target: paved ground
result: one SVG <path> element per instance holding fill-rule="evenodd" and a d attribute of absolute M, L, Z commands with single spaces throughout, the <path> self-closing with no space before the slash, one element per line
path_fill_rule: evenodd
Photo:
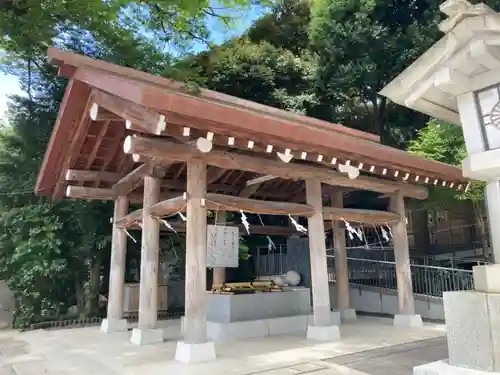
<path fill-rule="evenodd" d="M 341 341 L 323 343 L 306 340 L 304 333 L 266 337 L 217 346 L 218 361 L 196 365 L 185 365 L 174 361 L 176 343 L 181 338 L 180 321 L 165 321 L 163 328 L 165 341 L 161 344 L 140 347 L 129 343 L 130 333 L 126 332 L 106 335 L 100 332 L 98 327 L 47 331 L 41 330 L 21 333 L 13 331 L 0 333 L 0 375 L 162 375 L 166 374 L 185 375 L 210 375 L 214 374 L 235 375 L 297 375 L 301 374 L 322 375 L 388 375 L 412 374 L 406 371 L 415 364 L 419 364 L 443 358 L 441 354 L 436 358 L 440 340 L 422 341 L 439 338 L 443 343 L 444 325 L 427 324 L 422 328 L 394 328 L 390 318 L 359 317 L 357 321 L 341 326 Z M 401 367 L 386 367 L 390 362 L 399 363 Z M 425 350 L 426 345 L 435 347 L 430 350 Z"/>
<path fill-rule="evenodd" d="M 399 345 L 341 356 L 331 359 L 326 359 L 325 361 L 346 367 L 372 375 L 411 375 L 413 367 L 427 363 L 445 359 L 448 358 L 446 338 L 444 337 L 425 340 Z"/>

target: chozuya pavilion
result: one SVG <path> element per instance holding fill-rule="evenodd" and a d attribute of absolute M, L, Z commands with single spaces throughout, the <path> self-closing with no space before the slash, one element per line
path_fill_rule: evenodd
<path fill-rule="evenodd" d="M 427 199 L 427 186 L 438 185 L 462 191 L 469 185 L 459 168 L 423 159 L 380 144 L 377 136 L 207 90 L 191 95 L 183 84 L 142 72 L 50 48 L 48 55 L 51 62 L 59 67 L 59 75 L 69 80 L 35 188 L 36 193 L 57 199 L 111 200 L 115 201 L 107 318 L 101 328 L 106 333 L 128 330 L 123 315 L 126 229 L 134 227 L 142 229 L 140 292 L 138 327 L 132 331 L 131 342 L 138 344 L 151 344 L 163 341 L 161 331 L 157 327 L 159 230 L 168 230 L 170 216 L 185 212 L 186 247 L 184 339 L 177 344 L 176 360 L 188 363 L 216 359 L 213 341 L 214 331 L 229 333 L 260 329 L 256 321 L 265 325 L 263 334 L 282 333 L 301 328 L 310 340 L 339 340 L 338 316 L 355 318 L 355 312 L 349 310 L 348 275 L 343 220 L 391 226 L 396 259 L 399 311 L 394 320 L 394 325 L 413 326 L 421 324 L 420 316 L 416 315 L 413 296 L 405 215 L 405 198 Z M 307 310 L 300 315 L 268 318 L 257 316 L 234 322 L 207 322 L 207 311 L 214 295 L 207 292 L 207 210 L 219 210 L 275 215 L 289 215 L 292 222 L 306 216 L 311 263 L 312 306 L 307 292 Z M 390 211 L 358 210 L 343 208 L 342 189 L 375 191 L 390 198 Z M 338 312 L 331 312 L 326 259 L 325 220 L 334 223 Z M 271 302 L 284 293 L 259 293 Z M 142 209 L 129 212 L 129 204 L 142 203 Z M 329 195 L 332 207 L 323 207 L 323 198 Z M 237 297 L 244 303 L 246 296 L 219 295 L 228 298 Z M 261 229 L 261 233 L 273 233 L 273 227 Z M 223 233 L 236 233 L 233 226 Z M 248 310 L 256 303 L 249 299 Z M 209 237 L 221 235 L 216 230 Z"/>
<path fill-rule="evenodd" d="M 474 268 L 475 291 L 444 293 L 444 305 L 447 328 L 449 359 L 414 368 L 414 373 L 419 375 L 438 374 L 485 374 L 500 373 L 500 264 L 500 232 L 497 228 L 500 216 L 500 23 L 500 15 L 484 3 L 473 4 L 465 0 L 447 0 L 439 8 L 448 17 L 439 24 L 439 29 L 445 34 L 442 38 L 386 87 L 382 90 L 381 94 L 400 104 L 442 120 L 462 126 L 468 154 L 462 165 L 464 176 L 487 182 L 486 197 L 495 264 Z"/>

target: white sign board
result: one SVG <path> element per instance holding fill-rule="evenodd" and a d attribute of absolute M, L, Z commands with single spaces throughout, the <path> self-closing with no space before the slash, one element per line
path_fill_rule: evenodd
<path fill-rule="evenodd" d="M 238 267 L 239 253 L 239 228 L 237 227 L 220 225 L 207 225 L 207 267 L 225 267 L 236 268 Z"/>

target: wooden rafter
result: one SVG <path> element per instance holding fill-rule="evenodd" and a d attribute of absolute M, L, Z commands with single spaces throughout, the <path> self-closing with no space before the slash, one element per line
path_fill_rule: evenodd
<path fill-rule="evenodd" d="M 167 140 L 136 136 L 128 136 L 124 143 L 124 152 L 131 154 L 139 154 L 160 159 L 166 158 L 182 161 L 187 161 L 196 156 L 201 157 L 209 164 L 223 168 L 236 169 L 279 176 L 279 178 L 297 180 L 315 178 L 326 184 L 345 187 L 350 187 L 384 193 L 392 192 L 400 190 L 406 196 L 418 199 L 426 199 L 429 191 L 424 186 L 413 185 L 364 176 L 360 176 L 353 180 L 342 174 L 335 171 L 320 167 L 291 163 L 287 164 L 279 161 L 217 150 L 213 150 L 207 154 L 203 154 L 192 147 L 171 142 Z"/>
<path fill-rule="evenodd" d="M 113 172 L 96 171 L 90 170 L 81 170 L 69 169 L 66 174 L 66 181 L 80 181 L 82 182 L 98 180 L 115 183 L 120 179 L 120 174 Z"/>
<path fill-rule="evenodd" d="M 143 108 L 134 103 L 113 95 L 108 94 L 100 90 L 96 90 L 93 95 L 94 101 L 97 106 L 101 106 L 121 117 L 126 120 L 126 128 L 130 130 L 150 133 L 159 135 L 164 130 L 166 125 L 165 121 L 165 117 L 161 114 Z M 95 119 L 99 118 L 98 107 L 95 111 Z"/>
<path fill-rule="evenodd" d="M 77 116 L 79 115 L 75 132 L 70 142 L 67 157 L 63 159 L 59 178 L 53 195 L 55 199 L 62 198 L 64 192 L 64 188 L 66 185 L 65 176 L 68 169 L 75 161 L 77 159 L 89 128 L 91 121 L 88 114 L 91 104 L 91 93 L 87 98 L 80 98 L 86 103 L 84 108 Z"/>
<path fill-rule="evenodd" d="M 113 188 L 117 195 L 126 195 L 140 186 L 143 182 L 144 177 L 148 176 L 152 176 L 158 178 L 163 178 L 165 174 L 165 169 L 157 165 L 152 161 L 141 165 L 125 176 L 118 181 L 113 187 Z"/>

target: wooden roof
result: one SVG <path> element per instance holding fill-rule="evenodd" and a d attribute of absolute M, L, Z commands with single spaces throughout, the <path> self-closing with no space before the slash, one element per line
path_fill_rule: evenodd
<path fill-rule="evenodd" d="M 181 83 L 142 72 L 56 49 L 48 49 L 48 59 L 59 67 L 59 75 L 68 78 L 69 82 L 35 187 L 35 193 L 61 199 L 68 184 L 99 188 L 111 188 L 119 179 L 133 170 L 139 164 L 123 151 L 124 140 L 131 133 L 186 143 L 199 137 L 213 137 L 214 146 L 223 151 L 236 152 L 277 160 L 276 152 L 295 155 L 289 164 L 298 166 L 313 165 L 334 173 L 339 163 L 347 163 L 360 169 L 362 176 L 352 182 L 354 188 L 364 188 L 363 181 L 377 177 L 381 180 L 398 181 L 402 184 L 443 184 L 448 187 L 464 189 L 467 183 L 459 168 L 421 158 L 380 144 L 377 136 L 342 126 L 273 108 L 208 90 L 191 95 Z M 255 171 L 247 172 L 233 168 L 225 169 L 210 166 L 208 190 L 212 192 L 238 195 L 247 187 L 247 181 L 260 176 Z M 250 195 L 261 199 L 288 200 L 303 194 L 304 182 L 291 179 L 273 179 L 259 185 Z M 173 162 L 167 167 L 162 187 L 166 191 L 185 191 L 185 163 Z M 159 114 L 166 125 L 158 132 L 147 126 Z M 99 114 L 92 120 L 90 114 L 94 102 L 99 103 Z M 84 178 L 81 173 L 70 176 L 73 171 L 88 171 Z"/>

